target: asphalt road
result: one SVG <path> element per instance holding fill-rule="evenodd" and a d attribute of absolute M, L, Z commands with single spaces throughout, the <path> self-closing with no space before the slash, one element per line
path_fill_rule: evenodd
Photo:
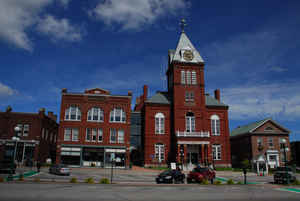
<path fill-rule="evenodd" d="M 67 201 L 92 201 L 96 200 L 113 201 L 127 201 L 125 200 L 136 201 L 140 200 L 147 201 L 183 201 L 216 200 L 233 200 L 246 201 L 250 200 L 275 201 L 280 200 L 299 201 L 300 197 L 299 194 L 290 192 L 280 191 L 278 189 L 267 186 L 257 185 L 237 185 L 231 186 L 227 185 L 219 186 L 183 185 L 111 185 L 89 184 L 79 184 L 37 183 L 0 183 L 0 200 L 7 201 L 15 201 L 19 200 L 26 201 Z"/>

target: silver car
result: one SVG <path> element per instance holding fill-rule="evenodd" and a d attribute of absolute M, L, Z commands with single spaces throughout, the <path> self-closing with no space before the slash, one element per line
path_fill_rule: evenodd
<path fill-rule="evenodd" d="M 49 173 L 60 175 L 65 175 L 69 176 L 71 172 L 70 170 L 71 169 L 66 166 L 61 164 L 53 164 L 55 165 L 51 165 L 49 169 Z"/>

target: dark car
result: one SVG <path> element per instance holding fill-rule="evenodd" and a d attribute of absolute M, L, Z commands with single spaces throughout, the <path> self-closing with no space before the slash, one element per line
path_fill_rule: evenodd
<path fill-rule="evenodd" d="M 283 166 L 285 167 L 277 167 L 274 174 L 273 179 L 274 177 L 274 183 L 281 183 L 285 184 L 292 183 L 296 180 L 296 177 L 291 168 L 289 167 Z"/>
<path fill-rule="evenodd" d="M 2 160 L 4 161 L 0 161 L 0 173 L 15 174 L 16 168 L 16 164 L 10 160 Z"/>
<path fill-rule="evenodd" d="M 204 167 L 205 168 L 197 167 L 190 171 L 187 177 L 187 183 L 197 182 L 201 183 L 203 180 L 207 180 L 213 182 L 213 181 L 215 178 L 215 171 L 212 170 L 212 169 Z"/>
<path fill-rule="evenodd" d="M 60 175 L 65 175 L 69 176 L 70 174 L 70 169 L 66 166 L 62 164 L 53 164 L 55 165 L 51 165 L 49 169 L 49 173 Z"/>
<path fill-rule="evenodd" d="M 185 178 L 185 174 L 184 174 L 179 170 L 167 170 L 159 174 L 156 178 L 156 182 L 157 184 L 164 183 L 184 183 Z"/>

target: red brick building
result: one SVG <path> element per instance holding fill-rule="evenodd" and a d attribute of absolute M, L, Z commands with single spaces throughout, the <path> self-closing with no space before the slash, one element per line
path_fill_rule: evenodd
<path fill-rule="evenodd" d="M 233 130 L 230 135 L 232 158 L 232 165 L 235 167 L 240 167 L 242 166 L 241 162 L 246 159 L 251 161 L 254 169 L 258 169 L 258 171 L 264 170 L 266 171 L 270 168 L 276 168 L 274 167 L 285 165 L 285 160 L 290 161 L 291 157 L 290 147 L 289 136 L 290 131 L 281 125 L 270 118 L 268 118 L 243 126 L 241 126 Z M 284 146 L 286 149 L 284 152 Z"/>
<path fill-rule="evenodd" d="M 168 69 L 166 73 L 168 80 L 168 90 L 164 92 L 159 91 L 148 99 L 148 87 L 144 85 L 144 90 L 143 95 L 138 98 L 136 102 L 135 111 L 141 111 L 142 115 L 142 126 L 144 153 L 144 162 L 145 166 L 156 165 L 166 165 L 171 162 L 183 163 L 187 167 L 191 167 L 197 164 L 205 165 L 212 163 L 216 166 L 231 166 L 228 119 L 228 106 L 222 103 L 220 99 L 220 91 L 216 89 L 214 98 L 205 93 L 204 70 L 204 62 L 198 51 L 194 47 L 188 38 L 186 34 L 182 31 L 176 50 L 169 50 Z"/>
<path fill-rule="evenodd" d="M 55 151 L 58 132 L 58 125 L 56 121 L 57 117 L 53 112 L 48 112 L 48 115 L 45 114 L 45 109 L 40 109 L 38 113 L 30 113 L 12 112 L 12 108 L 8 107 L 5 112 L 0 112 L 0 160 L 6 159 L 10 160 L 14 158 L 16 160 L 20 163 L 29 165 L 31 161 L 32 162 L 37 161 L 46 162 L 46 158 L 51 158 L 54 162 L 56 153 Z M 14 128 L 19 126 L 20 131 L 16 134 Z M 14 135 L 18 137 L 18 140 L 13 140 Z"/>
<path fill-rule="evenodd" d="M 83 93 L 77 93 L 67 92 L 67 88 L 62 90 L 62 97 L 60 113 L 60 121 L 59 136 L 57 150 L 57 163 L 62 163 L 77 166 L 88 166 L 111 167 L 111 159 L 115 159 L 117 167 L 125 167 L 129 165 L 130 130 L 131 99 L 132 95 L 130 91 L 127 95 L 111 95 L 109 91 L 98 88 L 87 90 Z"/>

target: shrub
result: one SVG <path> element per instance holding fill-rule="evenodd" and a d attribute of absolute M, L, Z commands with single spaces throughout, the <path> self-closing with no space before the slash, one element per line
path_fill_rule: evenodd
<path fill-rule="evenodd" d="M 236 184 L 240 185 L 243 184 L 241 181 L 238 181 Z"/>
<path fill-rule="evenodd" d="M 40 178 L 39 177 L 35 177 L 34 180 L 34 182 L 40 182 Z"/>
<path fill-rule="evenodd" d="M 85 183 L 92 184 L 94 184 L 94 179 L 90 177 L 91 178 L 87 178 L 85 181 Z"/>
<path fill-rule="evenodd" d="M 296 179 L 292 184 L 295 185 L 300 185 L 300 181 Z"/>
<path fill-rule="evenodd" d="M 0 183 L 5 181 L 5 179 L 1 177 L 0 178 Z"/>
<path fill-rule="evenodd" d="M 78 182 L 77 178 L 74 177 L 70 179 L 70 183 L 77 183 Z"/>
<path fill-rule="evenodd" d="M 110 184 L 110 182 L 108 178 L 103 178 L 98 182 L 101 184 Z"/>
<path fill-rule="evenodd" d="M 221 185 L 223 183 L 219 180 L 215 180 L 213 184 L 216 185 Z"/>
<path fill-rule="evenodd" d="M 206 179 L 205 179 L 200 183 L 203 185 L 208 185 L 209 183 L 210 182 Z"/>
<path fill-rule="evenodd" d="M 228 179 L 226 183 L 229 185 L 235 184 L 233 183 L 235 182 L 231 179 L 229 179 L 229 181 Z"/>

